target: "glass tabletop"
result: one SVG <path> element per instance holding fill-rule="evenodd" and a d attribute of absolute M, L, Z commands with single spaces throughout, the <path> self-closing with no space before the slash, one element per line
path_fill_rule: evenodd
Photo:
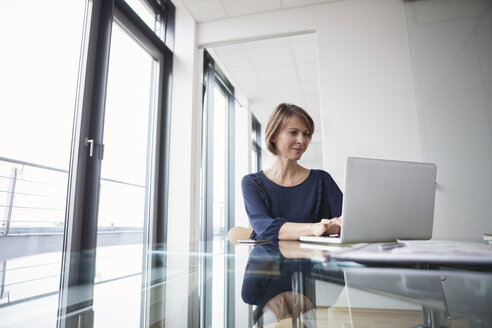
<path fill-rule="evenodd" d="M 66 288 L 60 282 L 56 254 L 51 253 L 3 261 L 0 310 L 0 327 L 165 327 L 275 327 L 279 326 L 306 327 L 416 327 L 492 327 L 492 267 L 440 265 L 417 263 L 375 263 L 367 264 L 331 258 L 329 250 L 303 247 L 299 242 L 272 242 L 254 245 L 232 245 L 224 239 L 206 243 L 143 245 L 110 246 L 98 248 L 98 260 L 93 284 Z M 82 257 L 88 254 L 77 254 Z"/>

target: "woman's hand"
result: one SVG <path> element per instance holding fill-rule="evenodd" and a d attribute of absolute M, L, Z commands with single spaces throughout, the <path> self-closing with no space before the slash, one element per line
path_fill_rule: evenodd
<path fill-rule="evenodd" d="M 340 233 L 341 225 L 341 217 L 336 217 L 338 218 L 328 219 L 323 219 L 319 222 L 313 224 L 311 233 L 315 236 L 327 235 L 332 234 L 338 234 Z"/>
<path fill-rule="evenodd" d="M 303 223 L 287 222 L 283 224 L 279 230 L 278 239 L 281 240 L 299 240 L 299 236 L 317 236 L 333 234 L 339 234 L 341 227 L 341 216 L 336 218 L 328 219 L 323 219 L 319 222 L 315 223 Z"/>

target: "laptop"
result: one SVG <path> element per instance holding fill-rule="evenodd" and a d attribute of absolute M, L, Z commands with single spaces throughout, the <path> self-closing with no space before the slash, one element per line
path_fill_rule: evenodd
<path fill-rule="evenodd" d="M 345 185 L 345 190 L 343 203 L 341 233 L 338 238 L 331 236 L 301 236 L 299 240 L 307 242 L 340 244 L 353 243 L 383 242 L 401 240 L 430 239 L 432 235 L 437 169 L 436 164 L 350 157 L 346 160 Z"/>

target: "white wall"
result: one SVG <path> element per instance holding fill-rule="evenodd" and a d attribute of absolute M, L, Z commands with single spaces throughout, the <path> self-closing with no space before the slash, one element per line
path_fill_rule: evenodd
<path fill-rule="evenodd" d="M 198 45 L 212 45 L 264 37 L 278 36 L 311 31 L 317 33 L 322 122 L 321 128 L 323 148 L 324 168 L 332 174 L 337 182 L 343 187 L 344 166 L 346 157 L 351 155 L 408 160 L 421 160 L 421 150 L 410 57 L 403 4 L 401 0 L 350 0 L 221 20 L 198 25 Z"/>
<path fill-rule="evenodd" d="M 420 161 L 421 157 L 420 141 L 414 96 L 413 81 L 403 5 L 401 0 L 361 1 L 342 2 L 327 11 L 325 16 L 326 24 L 320 25 L 318 31 L 320 67 L 321 99 L 325 168 L 331 172 L 342 188 L 346 156 L 353 156 Z"/>
<path fill-rule="evenodd" d="M 252 150 L 251 139 L 251 118 L 251 113 L 247 107 L 247 101 L 245 98 L 241 103 L 245 107 L 236 106 L 235 113 L 236 117 L 235 128 L 235 185 L 235 226 L 249 227 L 250 226 L 248 217 L 244 207 L 241 185 L 240 183 L 243 176 L 251 172 L 251 164 L 250 155 Z"/>
<path fill-rule="evenodd" d="M 409 31 L 409 39 L 412 51 L 420 127 L 424 160 L 437 163 L 439 190 L 436 197 L 436 207 L 434 231 L 434 237 L 441 238 L 457 237 L 470 238 L 480 238 L 483 233 L 492 231 L 492 54 L 492 1 L 462 0 L 435 0 L 406 3 Z"/>
<path fill-rule="evenodd" d="M 323 147 L 322 142 L 318 142 L 312 141 L 309 146 L 307 150 L 303 155 L 299 163 L 301 165 L 307 168 L 314 169 L 323 169 Z"/>
<path fill-rule="evenodd" d="M 195 131 L 194 123 L 196 119 L 195 110 L 197 106 L 194 95 L 197 91 L 196 73 L 197 67 L 197 50 L 195 40 L 195 22 L 185 9 L 177 3 L 176 8 L 175 45 L 173 63 L 172 110 L 171 115 L 170 158 L 168 228 L 172 233 L 167 237 L 170 242 L 190 240 L 190 218 L 193 214 L 193 210 L 190 205 L 193 197 L 192 187 L 197 179 L 194 166 L 194 152 L 193 148 L 196 135 L 200 135 L 200 131 Z"/>
<path fill-rule="evenodd" d="M 350 0 L 242 17 L 211 22 L 198 25 L 198 45 L 206 45 L 310 31 L 316 31 L 318 42 L 322 126 L 321 130 L 323 146 L 324 166 L 343 188 L 343 182 L 345 158 L 350 155 L 413 160 L 421 160 L 420 138 L 414 98 L 413 83 L 403 4 L 400 0 Z"/>
<path fill-rule="evenodd" d="M 173 65 L 172 108 L 171 119 L 169 191 L 168 226 L 168 251 L 184 254 L 189 250 L 189 241 L 194 239 L 198 229 L 198 216 L 196 215 L 195 186 L 199 181 L 196 165 L 195 143 L 201 132 L 195 128 L 197 119 L 196 108 L 197 79 L 196 74 L 198 63 L 198 54 L 195 35 L 196 25 L 193 19 L 180 3 L 176 1 L 175 42 Z M 166 285 L 165 307 L 166 311 L 166 326 L 173 327 L 187 327 L 188 309 L 188 291 L 192 289 L 189 272 L 190 258 L 186 256 L 167 256 L 167 267 L 172 267 L 175 271 L 167 273 L 172 283 Z M 175 274 L 181 271 L 185 274 Z"/>

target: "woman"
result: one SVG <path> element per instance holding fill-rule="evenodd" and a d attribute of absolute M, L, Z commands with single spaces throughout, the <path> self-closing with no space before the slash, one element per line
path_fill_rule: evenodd
<path fill-rule="evenodd" d="M 273 165 L 265 170 L 245 176 L 242 181 L 242 188 L 245 206 L 253 230 L 250 239 L 291 240 L 298 240 L 301 235 L 312 235 L 316 236 L 340 233 L 340 220 L 342 205 L 342 193 L 332 178 L 327 172 L 320 170 L 310 170 L 301 166 L 297 162 L 308 147 L 314 132 L 314 124 L 312 119 L 305 110 L 295 105 L 282 103 L 274 111 L 270 117 L 265 132 L 265 136 L 267 148 L 275 157 Z"/>

